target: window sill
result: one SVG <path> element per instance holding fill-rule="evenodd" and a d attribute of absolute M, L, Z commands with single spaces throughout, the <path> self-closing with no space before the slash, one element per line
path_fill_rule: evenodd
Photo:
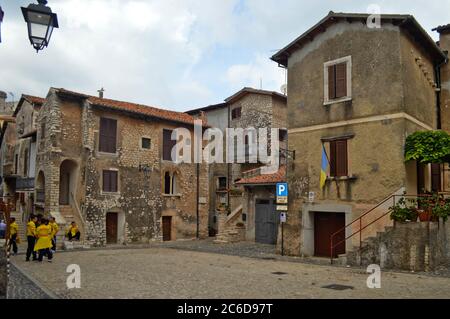
<path fill-rule="evenodd" d="M 324 106 L 346 102 L 352 101 L 352 97 L 343 97 L 345 98 L 341 98 L 327 101 L 324 102 Z"/>
<path fill-rule="evenodd" d="M 180 194 L 162 194 L 163 197 L 168 198 L 180 198 L 183 196 Z"/>
<path fill-rule="evenodd" d="M 102 190 L 101 195 L 112 196 L 120 196 L 120 192 L 105 192 L 103 191 Z"/>
<path fill-rule="evenodd" d="M 358 177 L 354 175 L 350 176 L 334 177 L 327 177 L 327 181 L 353 181 L 358 179 Z"/>
<path fill-rule="evenodd" d="M 97 155 L 101 157 L 119 157 L 119 153 L 118 152 L 114 153 L 110 153 L 97 151 Z"/>

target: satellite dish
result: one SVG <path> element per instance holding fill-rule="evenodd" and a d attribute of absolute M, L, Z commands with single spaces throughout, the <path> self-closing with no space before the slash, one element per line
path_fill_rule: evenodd
<path fill-rule="evenodd" d="M 285 84 L 283 84 L 280 89 L 281 92 L 285 95 L 287 95 L 287 85 Z"/>

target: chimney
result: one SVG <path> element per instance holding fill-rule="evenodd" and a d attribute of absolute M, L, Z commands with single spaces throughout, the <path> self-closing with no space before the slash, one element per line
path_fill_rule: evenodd
<path fill-rule="evenodd" d="M 442 129 L 450 133 L 450 63 L 448 60 L 447 63 L 441 66 L 441 84 L 440 105 Z M 450 24 L 446 25 L 440 26 L 432 30 L 438 32 L 440 36 L 439 45 L 442 51 L 446 52 L 450 52 Z"/>
<path fill-rule="evenodd" d="M 104 97 L 104 93 L 105 91 L 103 87 L 101 89 L 97 91 L 99 94 L 99 98 L 103 99 L 102 98 Z"/>

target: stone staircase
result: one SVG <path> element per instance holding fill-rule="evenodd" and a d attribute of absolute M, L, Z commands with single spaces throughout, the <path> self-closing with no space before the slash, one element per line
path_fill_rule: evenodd
<path fill-rule="evenodd" d="M 75 249 L 86 248 L 84 242 L 84 236 L 85 234 L 83 225 L 84 225 L 83 221 L 81 220 L 81 216 L 69 205 L 60 205 L 59 210 L 59 223 L 58 221 L 58 217 L 54 216 L 57 220 L 57 222 L 60 228 L 57 238 L 58 245 L 64 249 Z M 76 242 L 69 242 L 65 236 L 66 232 L 70 226 L 73 221 L 77 224 L 81 234 L 80 241 Z"/>
<path fill-rule="evenodd" d="M 18 236 L 20 239 L 22 243 L 26 242 L 26 227 L 27 221 L 22 219 L 25 218 L 22 213 L 18 212 L 11 212 L 10 215 L 10 217 L 14 217 L 16 219 L 16 223 L 17 223 L 19 227 L 19 231 Z"/>
<path fill-rule="evenodd" d="M 241 205 L 230 214 L 227 217 L 226 212 L 219 212 L 219 232 L 214 242 L 219 244 L 224 243 L 234 243 L 238 242 L 245 241 L 245 233 L 246 229 L 244 223 L 242 222 L 242 218 L 243 206 Z"/>

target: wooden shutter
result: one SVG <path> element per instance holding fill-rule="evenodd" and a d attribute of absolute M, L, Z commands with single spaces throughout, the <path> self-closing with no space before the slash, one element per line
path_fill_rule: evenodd
<path fill-rule="evenodd" d="M 432 192 L 440 192 L 442 191 L 441 182 L 441 164 L 431 164 L 431 178 L 432 188 Z"/>
<path fill-rule="evenodd" d="M 337 158 L 336 165 L 336 176 L 341 177 L 348 176 L 348 163 L 347 144 L 347 140 L 338 140 L 340 141 L 336 141 L 336 160 Z"/>
<path fill-rule="evenodd" d="M 336 68 L 336 81 L 335 98 L 339 98 L 346 97 L 347 95 L 347 63 L 342 63 L 335 66 Z"/>
<path fill-rule="evenodd" d="M 176 145 L 176 141 L 175 141 L 171 139 L 172 131 L 173 130 L 164 129 L 163 132 L 163 160 L 170 161 L 172 160 L 171 156 L 172 148 Z"/>
<path fill-rule="evenodd" d="M 118 172 L 116 171 L 109 171 L 105 170 L 104 172 L 103 170 L 103 191 L 105 192 L 109 192 L 114 193 L 118 192 Z"/>
<path fill-rule="evenodd" d="M 99 150 L 101 152 L 112 153 L 116 153 L 116 148 L 117 126 L 117 121 L 113 119 L 101 118 L 100 121 L 100 127 Z"/>
<path fill-rule="evenodd" d="M 330 100 L 336 98 L 336 91 L 335 72 L 335 65 L 328 67 L 328 92 L 329 98 Z"/>
<path fill-rule="evenodd" d="M 337 160 L 336 145 L 336 141 L 331 141 L 330 144 L 330 154 L 329 158 L 330 162 L 330 176 L 332 177 L 336 177 L 336 166 Z"/>
<path fill-rule="evenodd" d="M 171 177 L 169 172 L 166 172 L 164 176 L 164 194 L 168 194 L 167 195 L 171 194 Z"/>

